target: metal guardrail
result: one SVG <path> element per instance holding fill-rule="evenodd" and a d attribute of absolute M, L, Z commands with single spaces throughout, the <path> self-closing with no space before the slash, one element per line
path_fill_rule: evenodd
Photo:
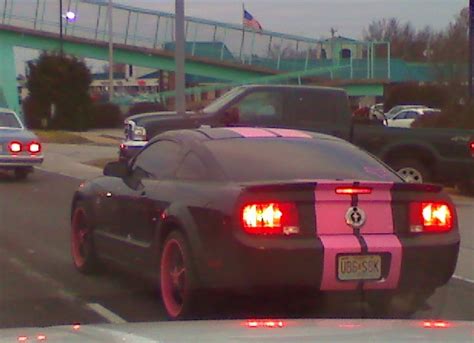
<path fill-rule="evenodd" d="M 341 65 L 340 54 L 343 44 L 351 44 L 355 50 L 365 50 L 365 59 L 374 61 L 373 43 L 349 40 L 344 43 L 327 40 L 322 40 L 264 30 L 256 31 L 244 28 L 239 25 L 190 17 L 186 17 L 187 55 L 208 57 L 218 60 L 227 60 L 237 63 L 263 66 L 277 70 L 294 70 L 291 66 L 291 61 L 297 61 L 296 65 L 299 70 L 308 70 L 314 68 L 314 62 L 323 60 L 323 52 L 335 55 L 327 56 L 333 66 Z M 138 47 L 172 50 L 174 39 L 174 14 L 118 4 L 114 4 L 113 11 L 114 22 L 113 31 L 113 42 Z M 0 0 L 0 23 L 25 28 L 54 33 L 59 32 L 59 1 L 43 0 L 20 1 L 16 0 Z M 77 19 L 73 22 L 64 21 L 64 35 L 101 41 L 108 41 L 106 0 L 64 0 L 64 10 L 76 12 Z"/>
<path fill-rule="evenodd" d="M 317 77 L 315 76 L 328 75 L 331 79 L 333 74 L 343 70 L 350 69 L 351 66 L 349 64 L 333 67 L 326 67 L 310 70 L 293 72 L 282 74 L 261 77 L 248 80 L 241 82 L 227 83 L 203 86 L 188 88 L 185 90 L 185 94 L 200 98 L 204 93 L 209 92 L 223 90 L 243 85 L 252 84 L 271 84 L 292 83 L 301 85 L 304 78 Z M 166 91 L 154 94 L 143 94 L 138 97 L 139 101 L 156 102 L 164 103 L 169 99 L 175 97 L 175 91 Z M 133 102 L 134 98 L 130 100 Z"/>

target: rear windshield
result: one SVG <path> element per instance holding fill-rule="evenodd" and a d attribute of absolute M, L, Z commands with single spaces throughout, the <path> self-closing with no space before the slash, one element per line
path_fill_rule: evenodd
<path fill-rule="evenodd" d="M 230 180 L 239 182 L 256 181 L 276 181 L 302 179 L 329 179 L 352 180 L 365 180 L 401 182 L 401 178 L 374 158 L 356 147 L 341 141 L 318 139 L 311 140 L 305 139 L 279 139 L 264 138 L 260 139 L 234 139 L 209 141 L 205 143 L 212 153 Z"/>
<path fill-rule="evenodd" d="M 15 128 L 21 128 L 21 124 L 13 113 L 5 112 L 0 112 L 0 127 Z"/>

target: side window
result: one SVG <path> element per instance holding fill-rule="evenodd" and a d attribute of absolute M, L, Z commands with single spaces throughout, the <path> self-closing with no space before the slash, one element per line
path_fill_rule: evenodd
<path fill-rule="evenodd" d="M 405 111 L 400 113 L 394 118 L 397 119 L 407 119 L 408 112 Z"/>
<path fill-rule="evenodd" d="M 132 167 L 133 173 L 137 173 L 142 177 L 149 177 L 162 178 L 170 176 L 176 169 L 180 160 L 181 154 L 180 155 L 181 149 L 180 145 L 171 141 L 159 141 L 147 147 L 138 155 Z"/>
<path fill-rule="evenodd" d="M 239 110 L 239 122 L 245 124 L 251 124 L 280 123 L 283 118 L 283 98 L 280 92 L 261 91 L 262 92 L 251 93 L 234 106 Z"/>
<path fill-rule="evenodd" d="M 178 179 L 187 180 L 200 180 L 204 179 L 207 174 L 207 169 L 197 154 L 193 152 L 191 152 L 186 155 L 178 169 L 176 175 Z"/>
<path fill-rule="evenodd" d="M 414 111 L 410 111 L 406 113 L 405 118 L 406 119 L 416 119 L 418 117 L 418 113 Z"/>
<path fill-rule="evenodd" d="M 342 115 L 341 112 L 345 110 L 342 106 L 347 105 L 347 98 L 336 92 L 315 90 L 297 90 L 292 93 L 288 108 L 290 108 L 292 112 L 292 116 L 293 124 L 300 126 L 316 122 L 323 123 L 334 123 L 338 121 Z"/>

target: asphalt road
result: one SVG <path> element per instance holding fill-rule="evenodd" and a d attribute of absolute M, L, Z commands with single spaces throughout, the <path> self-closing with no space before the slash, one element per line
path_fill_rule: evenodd
<path fill-rule="evenodd" d="M 101 275 L 86 277 L 75 271 L 71 262 L 69 246 L 69 208 L 72 194 L 81 180 L 45 171 L 37 171 L 28 181 L 17 183 L 11 178 L 0 175 L 0 328 L 42 326 L 79 323 L 115 323 L 165 320 L 164 311 L 160 301 L 153 288 L 138 278 L 116 270 L 110 270 Z M 283 317 L 301 316 L 318 318 L 361 317 L 364 313 L 360 307 L 338 303 L 334 305 L 327 304 L 313 311 L 300 313 L 285 301 L 268 303 L 265 299 L 259 300 L 242 298 L 238 300 L 239 308 L 231 307 L 225 303 L 210 311 L 206 318 L 220 318 Z M 423 310 L 416 314 L 414 318 L 439 318 L 451 320 L 474 320 L 474 283 L 453 278 L 449 284 L 437 291 Z M 468 220 L 474 211 L 467 204 L 458 208 L 461 220 Z M 472 267 L 472 260 L 463 262 L 467 269 Z"/>

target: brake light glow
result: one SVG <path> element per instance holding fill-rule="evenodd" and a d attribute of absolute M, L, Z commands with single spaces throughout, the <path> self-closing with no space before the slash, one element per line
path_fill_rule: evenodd
<path fill-rule="evenodd" d="M 285 234 L 287 235 L 299 233 L 299 222 L 297 209 L 295 203 L 284 203 L 271 202 L 267 203 L 252 203 L 244 206 L 241 213 L 242 224 L 245 231 L 251 234 Z"/>
<path fill-rule="evenodd" d="M 356 195 L 363 194 L 370 194 L 372 193 L 372 189 L 367 187 L 337 187 L 335 191 L 336 193 L 337 194 Z"/>
<path fill-rule="evenodd" d="M 281 328 L 285 327 L 285 323 L 283 321 L 277 320 L 248 320 L 245 325 L 249 328 Z"/>
<path fill-rule="evenodd" d="M 32 154 L 36 154 L 40 152 L 41 150 L 41 144 L 37 142 L 31 142 L 28 147 L 28 151 Z"/>
<path fill-rule="evenodd" d="M 13 141 L 9 143 L 8 147 L 11 153 L 18 153 L 22 151 L 22 146 L 20 142 Z"/>
<path fill-rule="evenodd" d="M 469 146 L 470 148 L 471 155 L 474 157 L 474 141 L 471 141 Z"/>
<path fill-rule="evenodd" d="M 423 322 L 423 327 L 426 328 L 448 328 L 452 325 L 450 323 L 445 321 L 439 320 L 434 321 L 432 320 L 428 320 Z"/>
<path fill-rule="evenodd" d="M 422 232 L 447 232 L 451 230 L 453 226 L 453 213 L 449 205 L 445 203 L 429 202 L 422 203 L 410 203 L 410 231 L 415 233 Z"/>

